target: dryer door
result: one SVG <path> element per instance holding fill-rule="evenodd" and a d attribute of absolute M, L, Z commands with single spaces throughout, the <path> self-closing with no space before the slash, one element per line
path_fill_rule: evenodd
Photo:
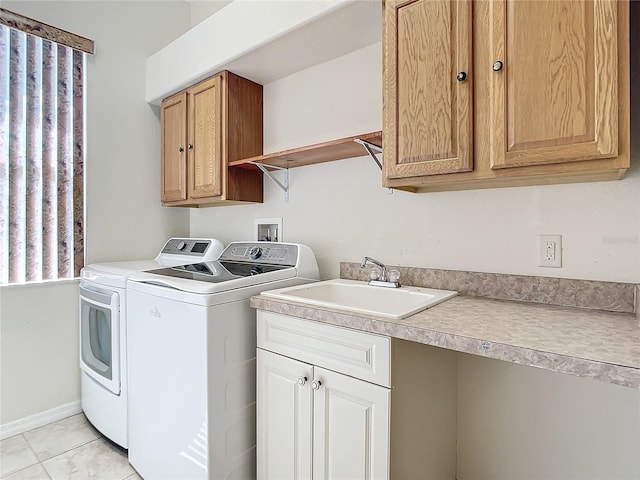
<path fill-rule="evenodd" d="M 120 394 L 119 337 L 119 329 L 120 301 L 118 292 L 95 290 L 85 284 L 80 284 L 80 368 L 95 380 L 115 394 Z"/>

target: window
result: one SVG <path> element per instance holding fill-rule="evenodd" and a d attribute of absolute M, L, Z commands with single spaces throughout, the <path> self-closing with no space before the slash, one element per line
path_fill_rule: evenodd
<path fill-rule="evenodd" d="M 0 17 L 0 284 L 7 284 L 77 277 L 84 262 L 84 85 L 85 53 L 69 42 L 80 37 L 1 9 Z"/>

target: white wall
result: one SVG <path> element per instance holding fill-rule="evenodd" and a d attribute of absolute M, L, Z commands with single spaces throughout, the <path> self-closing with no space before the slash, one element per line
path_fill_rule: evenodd
<path fill-rule="evenodd" d="M 318 257 L 323 278 L 338 276 L 339 261 L 358 261 L 367 254 L 387 263 L 437 268 L 628 282 L 640 282 L 640 140 L 639 135 L 640 86 L 634 91 L 634 150 L 631 169 L 623 181 L 417 194 L 396 191 L 392 194 L 381 188 L 381 173 L 370 158 L 365 157 L 290 169 L 290 202 L 286 203 L 277 187 L 265 179 L 265 201 L 262 205 L 239 206 L 191 210 L 191 235 L 215 235 L 226 242 L 253 237 L 253 219 L 257 217 L 283 217 L 284 241 L 303 242 L 312 247 Z M 381 129 L 382 92 L 381 48 L 378 44 L 298 73 L 264 86 L 264 133 L 265 153 Z M 538 267 L 538 234 L 558 233 L 563 235 L 563 269 Z"/>
<path fill-rule="evenodd" d="M 190 28 L 201 22 L 231 2 L 233 0 L 188 0 L 190 7 Z"/>
<path fill-rule="evenodd" d="M 86 243 L 87 262 L 149 258 L 154 256 L 168 237 L 175 235 L 187 235 L 189 231 L 189 216 L 186 210 L 160 207 L 160 160 L 159 114 L 145 103 L 145 59 L 189 28 L 189 6 L 181 1 L 152 2 L 44 1 L 2 1 L 5 8 L 93 39 L 96 47 L 96 55 L 87 58 Z M 2 364 L 2 395 L 1 424 L 59 406 L 61 401 L 79 400 L 79 387 L 77 335 L 77 289 L 55 284 L 45 284 L 25 287 L 0 287 L 2 304 L 0 325 L 3 345 L 0 360 Z M 37 348 L 54 325 L 57 333 L 46 350 Z M 49 383 L 41 381 L 44 372 L 50 377 Z M 32 363 L 44 369 L 40 372 L 31 368 Z M 49 388 L 55 379 L 57 392 Z"/>
<path fill-rule="evenodd" d="M 78 349 L 78 309 L 77 305 L 78 281 L 64 281 L 45 287 L 36 284 L 11 286 L 0 289 L 0 349 L 1 353 L 0 370 L 1 385 L 0 390 L 0 425 L 74 402 L 79 400 Z"/>
<path fill-rule="evenodd" d="M 640 479 L 640 391 L 595 381 L 469 355 L 459 354 L 458 359 L 458 440 L 458 480 L 577 479 Z"/>

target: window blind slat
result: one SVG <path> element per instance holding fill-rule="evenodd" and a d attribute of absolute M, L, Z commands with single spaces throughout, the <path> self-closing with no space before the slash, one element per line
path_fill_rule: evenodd
<path fill-rule="evenodd" d="M 73 218 L 74 258 L 73 265 L 74 275 L 79 277 L 81 269 L 84 265 L 84 149 L 84 71 L 85 55 L 74 49 L 73 54 L 73 207 L 74 211 Z"/>
<path fill-rule="evenodd" d="M 43 181 L 42 214 L 44 220 L 43 229 L 43 280 L 49 280 L 57 278 L 58 268 L 57 237 L 57 122 L 57 47 L 50 42 L 43 42 L 43 88 L 42 92 L 43 102 L 43 141 L 42 145 L 43 169 Z"/>
<path fill-rule="evenodd" d="M 26 217 L 25 221 L 26 247 L 26 281 L 37 281 L 42 279 L 42 216 L 41 212 L 42 192 L 42 110 L 41 106 L 42 60 L 41 40 L 36 37 L 28 36 L 27 41 L 26 70 L 26 137 L 27 141 L 26 170 Z"/>
<path fill-rule="evenodd" d="M 73 239 L 72 206 L 73 202 L 72 191 L 72 164 L 73 156 L 72 139 L 70 135 L 58 136 L 58 269 L 58 276 L 64 278 L 71 277 L 73 273 L 72 263 Z M 63 46 L 58 46 L 58 86 L 57 90 L 58 104 L 57 113 L 58 131 L 70 132 L 72 127 L 72 93 L 73 85 L 71 51 Z"/>
<path fill-rule="evenodd" d="M 11 31 L 10 38 L 10 100 L 10 121 L 10 134 L 9 155 L 11 160 L 9 170 L 9 200 L 10 204 L 9 213 L 9 282 L 23 282 L 25 278 L 25 217 L 26 213 L 25 160 L 26 150 L 25 127 L 25 67 L 26 45 L 25 36 L 18 32 Z"/>
<path fill-rule="evenodd" d="M 8 249 L 9 229 L 8 221 L 9 203 L 8 181 L 9 179 L 9 114 L 8 110 L 9 100 L 9 80 L 8 75 L 4 74 L 0 76 L 0 283 L 8 283 L 8 277 L 9 253 Z M 9 45 L 10 39 L 8 29 L 0 29 L 0 69 L 4 72 L 9 72 Z"/>

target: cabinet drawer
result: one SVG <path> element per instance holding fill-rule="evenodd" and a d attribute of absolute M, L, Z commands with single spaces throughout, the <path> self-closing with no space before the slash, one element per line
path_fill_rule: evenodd
<path fill-rule="evenodd" d="M 351 376 L 384 386 L 390 387 L 390 338 L 382 336 L 268 312 L 257 311 L 257 343 L 258 347 Z"/>

